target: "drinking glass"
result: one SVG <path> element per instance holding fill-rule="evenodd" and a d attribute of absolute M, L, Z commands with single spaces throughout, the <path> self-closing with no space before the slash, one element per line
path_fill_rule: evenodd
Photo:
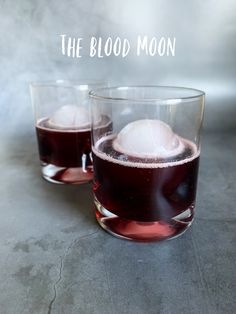
<path fill-rule="evenodd" d="M 118 237 L 138 241 L 158 241 L 176 237 L 183 233 L 192 223 L 194 216 L 200 148 L 200 132 L 203 118 L 204 104 L 204 92 L 190 88 L 159 86 L 125 86 L 98 89 L 90 92 L 92 115 L 92 146 L 94 170 L 94 180 L 93 187 L 97 222 L 108 232 Z M 96 118 L 99 114 L 111 121 L 111 130 L 98 130 L 96 123 Z"/>
<path fill-rule="evenodd" d="M 93 171 L 91 151 L 91 132 L 88 93 L 91 89 L 106 86 L 105 82 L 93 81 L 85 81 L 77 82 L 59 80 L 57 81 L 31 83 L 30 88 L 35 117 L 35 125 L 38 143 L 42 174 L 43 178 L 51 182 L 61 184 L 78 184 L 87 182 L 92 180 L 93 175 Z"/>

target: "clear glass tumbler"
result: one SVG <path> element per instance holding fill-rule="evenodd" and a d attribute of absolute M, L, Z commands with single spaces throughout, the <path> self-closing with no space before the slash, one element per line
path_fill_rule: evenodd
<path fill-rule="evenodd" d="M 202 123 L 204 107 L 204 92 L 194 89 L 178 87 L 146 86 L 130 86 L 98 89 L 90 92 L 92 112 L 92 145 L 94 169 L 94 182 L 93 187 L 97 221 L 106 230 L 117 237 L 139 241 L 158 241 L 173 238 L 181 234 L 191 225 L 194 215 L 200 148 L 200 132 Z M 99 114 L 111 121 L 112 130 L 98 130 L 96 124 L 96 118 Z"/>
<path fill-rule="evenodd" d="M 91 150 L 91 129 L 89 103 L 89 98 L 88 94 L 91 89 L 107 86 L 104 82 L 90 81 L 76 82 L 59 80 L 61 81 L 43 82 L 35 82 L 30 85 L 31 95 L 35 117 L 35 124 L 42 172 L 42 176 L 48 181 L 55 183 L 63 184 L 67 183 L 74 184 L 84 183 L 92 180 L 93 176 L 93 172 Z"/>

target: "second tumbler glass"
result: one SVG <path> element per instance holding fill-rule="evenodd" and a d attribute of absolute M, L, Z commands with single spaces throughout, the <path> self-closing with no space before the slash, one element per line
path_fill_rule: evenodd
<path fill-rule="evenodd" d="M 31 84 L 31 93 L 35 116 L 35 124 L 42 172 L 42 176 L 47 180 L 51 182 L 64 184 L 66 183 L 75 184 L 91 181 L 93 177 L 93 172 L 91 150 L 91 129 L 88 94 L 91 89 L 106 86 L 101 82 L 93 81 L 86 82 L 57 81 L 53 82 L 40 82 Z M 99 119 L 97 127 L 102 128 L 106 121 Z"/>

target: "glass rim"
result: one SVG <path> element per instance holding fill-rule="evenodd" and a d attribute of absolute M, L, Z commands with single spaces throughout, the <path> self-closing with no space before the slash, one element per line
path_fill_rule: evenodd
<path fill-rule="evenodd" d="M 174 101 L 174 103 L 177 102 L 188 101 L 203 97 L 205 96 L 205 92 L 201 90 L 193 88 L 187 87 L 174 86 L 162 85 L 129 85 L 125 86 L 116 86 L 100 88 L 95 89 L 90 91 L 89 94 L 90 98 L 97 100 L 122 101 L 145 102 L 160 102 L 158 101 L 166 102 L 170 101 L 168 102 Z M 160 98 L 155 97 L 157 98 L 127 97 L 116 97 L 106 96 L 102 95 L 102 92 L 107 91 L 112 91 L 123 90 L 134 89 L 137 88 L 142 88 L 146 89 L 151 88 L 159 89 L 174 89 L 179 91 L 183 90 L 184 91 L 190 91 L 195 93 L 195 95 L 187 96 L 183 96 Z"/>
<path fill-rule="evenodd" d="M 32 87 L 66 87 L 73 87 L 89 85 L 98 85 L 107 84 L 106 81 L 102 80 L 91 79 L 87 78 L 89 79 L 79 79 L 77 80 L 63 79 L 47 80 L 29 81 L 29 86 Z"/>

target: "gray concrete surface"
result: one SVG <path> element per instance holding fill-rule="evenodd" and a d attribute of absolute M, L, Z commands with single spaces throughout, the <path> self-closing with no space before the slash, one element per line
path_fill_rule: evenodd
<path fill-rule="evenodd" d="M 204 135 L 199 182 L 196 218 L 192 227 L 180 238 L 158 244 L 139 244 L 117 239 L 104 232 L 97 224 L 94 218 L 91 189 L 91 185 L 75 186 L 59 186 L 48 183 L 40 177 L 37 150 L 34 136 L 20 135 L 13 137 L 5 136 L 2 141 L 0 160 L 1 173 L 0 184 L 0 314 L 52 313 L 59 314 L 172 314 L 176 313 L 187 314 L 231 314 L 236 311 L 235 300 L 235 290 L 236 276 L 235 269 L 236 249 L 235 227 L 236 215 L 235 176 L 236 134 L 222 133 Z"/>

